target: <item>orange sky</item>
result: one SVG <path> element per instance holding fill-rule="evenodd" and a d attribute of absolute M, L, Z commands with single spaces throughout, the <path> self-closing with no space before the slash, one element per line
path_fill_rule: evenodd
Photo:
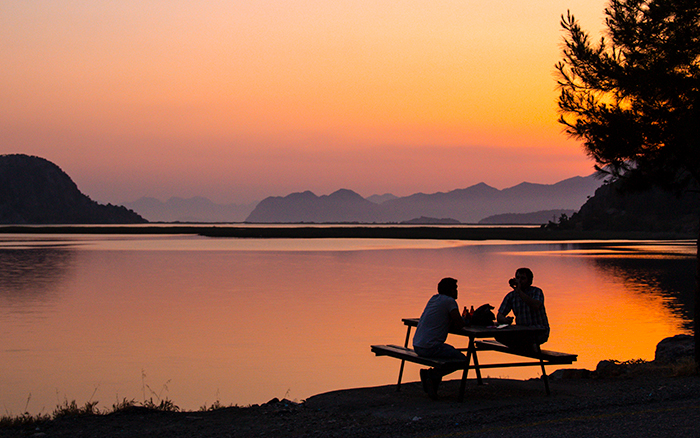
<path fill-rule="evenodd" d="M 546 183 L 592 172 L 592 164 L 575 141 L 566 138 L 557 122 L 554 65 L 560 58 L 559 16 L 570 9 L 598 38 L 605 0 L 475 1 L 300 0 L 212 1 L 161 0 L 105 2 L 4 0 L 0 5 L 0 153 L 25 153 L 50 159 L 70 175 L 84 193 L 101 202 L 130 202 L 140 197 L 205 196 L 217 202 L 249 202 L 308 189 L 321 196 L 345 187 L 364 195 L 446 191 L 483 182 L 501 189 L 524 181 Z"/>

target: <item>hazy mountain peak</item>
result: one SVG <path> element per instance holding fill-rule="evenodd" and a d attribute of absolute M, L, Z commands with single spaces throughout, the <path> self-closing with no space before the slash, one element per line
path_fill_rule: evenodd
<path fill-rule="evenodd" d="M 291 199 L 304 200 L 317 199 L 318 197 L 316 194 L 308 190 L 301 192 L 294 192 L 286 196 L 277 197 L 273 197 L 273 198 L 282 199 L 288 199 L 293 200 Z M 270 198 L 265 198 L 268 199 Z"/>
<path fill-rule="evenodd" d="M 527 182 L 523 182 L 509 188 L 511 189 L 521 187 L 528 187 L 526 188 L 533 187 L 542 187 L 547 185 L 545 184 L 535 183 Z M 506 190 L 508 189 L 503 189 Z"/>
<path fill-rule="evenodd" d="M 242 205 L 232 204 L 225 205 L 217 204 L 205 197 L 196 196 L 191 198 L 171 197 L 165 203 L 151 197 L 143 197 L 131 203 L 126 203 L 125 205 L 152 221 L 167 222 L 243 222 L 254 208 L 255 204 L 246 204 Z"/>
<path fill-rule="evenodd" d="M 210 206 L 214 204 L 210 199 L 199 196 L 196 196 L 191 198 L 171 197 L 164 203 L 168 206 L 173 206 L 177 207 L 181 206 L 185 206 L 189 207 L 195 205 L 201 207 L 206 207 Z"/>
<path fill-rule="evenodd" d="M 337 201 L 343 200 L 346 201 L 360 201 L 358 200 L 366 201 L 362 196 L 351 190 L 347 189 L 340 189 L 327 196 L 330 199 Z"/>
<path fill-rule="evenodd" d="M 501 191 L 482 182 L 462 189 L 456 189 L 446 193 L 440 193 L 436 195 L 443 195 L 447 197 L 466 197 L 479 196 L 483 197 L 488 196 L 495 196 Z"/>
<path fill-rule="evenodd" d="M 499 190 L 483 182 L 480 182 L 467 188 L 472 189 L 486 189 L 491 190 L 491 189 L 495 190 Z"/>
<path fill-rule="evenodd" d="M 376 204 L 380 204 L 387 201 L 395 199 L 399 198 L 398 197 L 394 195 L 389 193 L 384 193 L 386 194 L 379 195 L 375 194 L 370 196 L 366 198 L 367 200 Z"/>

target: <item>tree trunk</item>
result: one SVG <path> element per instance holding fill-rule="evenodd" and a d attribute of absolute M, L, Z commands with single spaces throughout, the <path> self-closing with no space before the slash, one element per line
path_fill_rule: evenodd
<path fill-rule="evenodd" d="M 695 359 L 696 373 L 700 374 L 700 227 L 698 233 L 698 239 L 696 243 L 696 283 L 695 288 L 694 311 L 694 328 L 695 350 Z"/>

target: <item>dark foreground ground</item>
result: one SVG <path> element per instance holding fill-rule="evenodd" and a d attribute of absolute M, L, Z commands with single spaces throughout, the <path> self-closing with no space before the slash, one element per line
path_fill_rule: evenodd
<path fill-rule="evenodd" d="M 504 379 L 486 379 L 483 387 L 469 380 L 466 402 L 456 402 L 458 381 L 445 382 L 440 389 L 441 400 L 431 401 L 416 382 L 404 384 L 401 392 L 396 392 L 394 385 L 336 391 L 314 396 L 299 404 L 283 400 L 246 408 L 234 407 L 205 412 L 159 412 L 138 408 L 113 414 L 66 417 L 38 424 L 0 428 L 0 437 L 329 437 L 490 437 L 509 438 L 582 436 L 587 437 L 700 437 L 700 376 L 671 377 L 664 373 L 652 371 L 622 377 L 557 379 L 551 382 L 552 396 L 545 396 L 543 383 L 538 380 L 521 381 Z"/>

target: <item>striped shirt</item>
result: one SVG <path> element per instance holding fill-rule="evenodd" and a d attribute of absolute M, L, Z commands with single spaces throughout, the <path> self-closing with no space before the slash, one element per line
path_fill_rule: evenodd
<path fill-rule="evenodd" d="M 532 326 L 549 328 L 548 320 L 544 304 L 544 295 L 542 289 L 532 286 L 525 293 L 530 297 L 543 303 L 538 309 L 534 311 L 524 302 L 517 291 L 513 290 L 506 295 L 498 311 L 502 316 L 507 316 L 512 309 L 515 316 L 515 321 L 516 325 L 527 326 Z"/>

